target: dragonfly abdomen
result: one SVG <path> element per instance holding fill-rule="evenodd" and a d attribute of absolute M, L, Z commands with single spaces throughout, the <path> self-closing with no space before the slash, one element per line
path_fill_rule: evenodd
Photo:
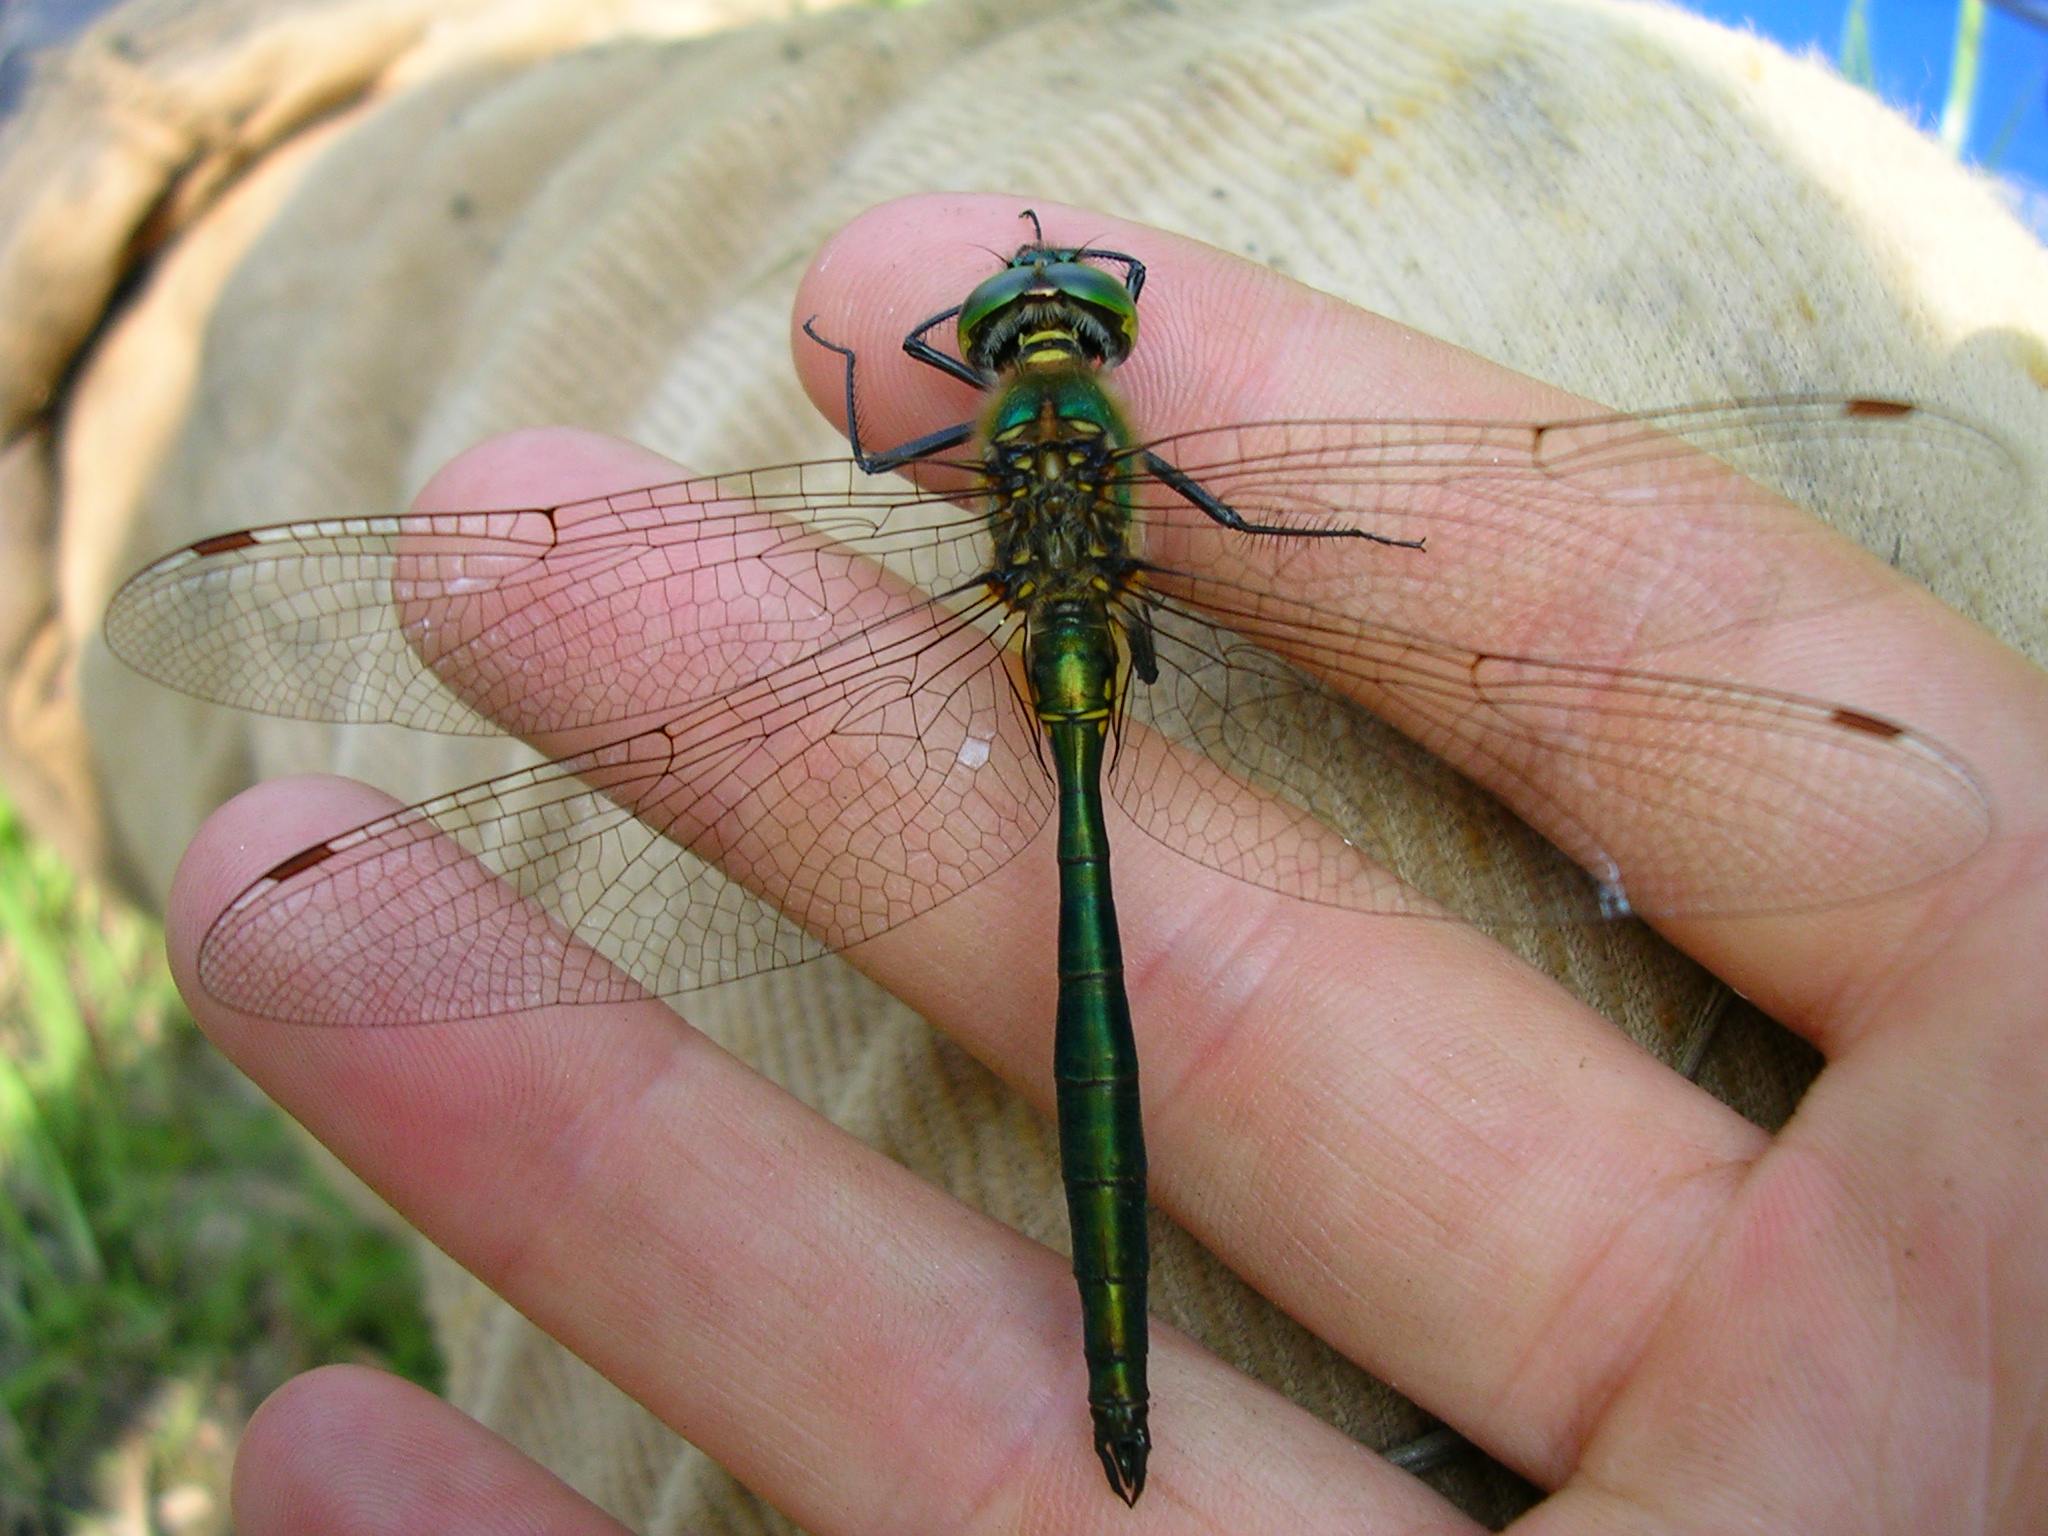
<path fill-rule="evenodd" d="M 1081 1297 L 1095 1447 L 1113 1488 L 1130 1504 L 1142 1490 L 1148 1451 L 1146 1363 L 1146 1168 L 1135 1043 L 1124 985 L 1101 794 L 1101 763 L 1117 690 L 1118 650 L 1107 605 L 1098 600 L 1054 600 L 1033 608 L 1027 641 L 1027 668 L 1035 708 L 1047 734 L 1059 792 L 1058 855 L 1060 876 L 1059 965 L 1054 1068 L 1062 1165 L 1069 1207 L 1074 1270 Z"/>

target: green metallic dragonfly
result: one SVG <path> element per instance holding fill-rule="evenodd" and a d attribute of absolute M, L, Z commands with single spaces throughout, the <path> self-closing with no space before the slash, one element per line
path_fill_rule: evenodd
<path fill-rule="evenodd" d="M 112 649 L 142 670 L 197 696 L 285 716 L 539 736 L 580 745 L 553 761 L 449 793 L 298 852 L 248 886 L 203 940 L 201 982 L 229 1005 L 294 1022 L 389 1026 L 689 991 L 854 946 L 935 907 L 1005 864 L 1056 818 L 1060 890 L 1055 1084 L 1096 1449 L 1114 1491 L 1135 1503 L 1147 1469 L 1145 1162 L 1135 1048 L 1111 890 L 1104 790 L 1134 825 L 1190 858 L 1253 884 L 1356 911 L 1525 923 L 1801 909 L 1898 889 L 1963 860 L 1990 835 L 1991 811 L 1969 768 L 1934 740 L 1871 712 L 1761 687 L 1629 668 L 1618 659 L 1779 618 L 1804 530 L 1786 531 L 1780 502 L 1712 456 L 1755 448 L 1995 477 L 2010 460 L 1976 428 L 1926 409 L 1860 397 L 1794 397 L 1545 422 L 1341 420 L 1252 422 L 1135 441 L 1104 381 L 1134 348 L 1145 266 L 1129 253 L 1048 243 L 1033 217 L 1032 236 L 990 279 L 905 337 L 907 353 L 986 394 L 983 414 L 884 453 L 860 444 L 853 351 L 804 329 L 843 358 L 852 457 L 695 479 L 531 509 L 310 520 L 213 536 L 148 566 L 117 594 L 106 624 Z M 1623 633 L 1543 622 L 1585 581 L 1640 592 Z M 1660 518 L 1681 524 L 1690 558 L 1742 579 L 1689 587 L 1640 535 Z M 953 320 L 957 356 L 928 339 Z"/>

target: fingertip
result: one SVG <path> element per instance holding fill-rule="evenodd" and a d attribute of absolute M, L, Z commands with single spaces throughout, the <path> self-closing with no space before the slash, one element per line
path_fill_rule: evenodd
<path fill-rule="evenodd" d="M 306 775 L 267 781 L 244 791 L 218 808 L 200 828 L 182 858 L 174 876 L 166 916 L 166 945 L 174 978 L 203 1024 L 212 1024 L 216 1011 L 198 981 L 197 955 L 206 934 L 223 911 L 253 882 L 284 860 L 332 836 L 390 813 L 399 803 L 367 785 L 338 776 Z"/>
<path fill-rule="evenodd" d="M 244 1433 L 233 1474 L 232 1499 L 236 1529 L 244 1536 L 339 1536 L 388 1531 L 544 1531 L 572 1536 L 614 1536 L 622 1529 L 548 1472 L 492 1433 L 417 1386 L 366 1367 L 339 1365 L 318 1369 L 287 1382 L 259 1407 Z"/>
<path fill-rule="evenodd" d="M 231 1484 L 231 1502 L 237 1530 L 249 1536 L 273 1532 L 312 1533 L 363 1529 L 372 1512 L 361 1506 L 361 1478 L 347 1463 L 356 1458 L 373 1465 L 382 1460 L 380 1443 L 395 1424 L 402 1428 L 418 1415 L 405 1384 L 361 1366 L 333 1365 L 307 1372 L 284 1383 L 259 1405 L 245 1428 L 237 1449 Z"/>
<path fill-rule="evenodd" d="M 809 320 L 823 339 L 853 349 L 859 358 L 863 428 L 874 427 L 893 443 L 904 433 L 902 422 L 973 411 L 974 391 L 910 360 L 900 350 L 904 336 L 924 320 L 957 301 L 1017 247 L 1023 199 L 993 194 L 917 194 L 888 201 L 857 215 L 824 243 L 800 282 L 791 320 L 791 346 L 798 376 L 820 412 L 845 429 L 844 360 L 804 332 Z M 950 346 L 950 336 L 939 336 L 936 343 Z"/>
<path fill-rule="evenodd" d="M 678 480 L 688 475 L 684 467 L 641 446 L 609 435 L 571 427 L 539 427 L 516 430 L 486 439 L 452 458 L 427 481 L 413 501 L 414 511 L 491 511 L 545 507 Z"/>

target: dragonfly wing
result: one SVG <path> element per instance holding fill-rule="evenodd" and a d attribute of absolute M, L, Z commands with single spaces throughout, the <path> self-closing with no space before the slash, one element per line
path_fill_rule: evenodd
<path fill-rule="evenodd" d="M 1377 618 L 1396 629 L 1451 635 L 1476 649 L 1640 664 L 1661 649 L 1799 613 L 1815 599 L 1793 576 L 1812 567 L 1827 530 L 1791 502 L 1813 503 L 1857 533 L 1958 523 L 1926 516 L 1929 506 L 2017 507 L 2025 477 L 2012 451 L 1975 426 L 1928 408 L 1850 396 L 1751 400 L 1545 422 L 1466 420 L 1338 420 L 1253 423 L 1191 431 L 1147 445 L 1131 457 L 1131 492 L 1143 511 L 1147 557 L 1198 577 L 1287 592 L 1306 604 L 1340 607 L 1369 582 Z M 1144 471 L 1144 453 L 1156 453 L 1252 523 L 1295 532 L 1338 530 L 1424 544 L 1420 551 L 1330 538 L 1251 538 L 1224 528 Z M 1902 548 L 1898 556 L 1939 587 L 1944 555 Z M 1825 601 L 1831 606 L 1859 600 L 1838 560 Z M 1874 595 L 1888 578 L 1874 567 L 1863 577 Z"/>
<path fill-rule="evenodd" d="M 1110 795 L 1137 824 L 1168 847 L 1249 883 L 1322 904 L 1385 914 L 1500 916 L 1561 921 L 1600 915 L 1596 883 L 1504 804 L 1392 727 L 1344 700 L 1274 653 L 1177 605 L 1161 603 L 1151 617 L 1160 679 L 1152 685 L 1134 682 L 1109 778 Z"/>
<path fill-rule="evenodd" d="M 823 461 L 677 482 L 543 508 L 311 520 L 214 536 L 151 564 L 116 594 L 105 625 L 110 648 L 139 671 L 195 696 L 288 718 L 395 723 L 452 734 L 561 731 L 620 722 L 648 723 L 806 654 L 831 639 L 838 616 L 863 603 L 884 579 L 884 566 L 941 591 L 974 575 L 980 523 L 942 499 L 896 484 L 877 490 L 848 462 Z"/>
<path fill-rule="evenodd" d="M 1044 825 L 1053 797 L 1001 655 L 972 616 L 917 603 L 822 651 L 599 748 L 430 800 L 300 853 L 253 883 L 218 920 L 201 947 L 200 978 L 217 997 L 253 1012 L 303 1022 L 388 1025 L 491 1015 L 514 1009 L 680 993 L 853 945 L 929 909 L 1002 865 Z"/>
<path fill-rule="evenodd" d="M 1132 687 L 1133 730 L 1112 775 L 1112 795 L 1152 835 L 1229 874 L 1309 900 L 1378 912 L 1448 911 L 1486 922 L 1555 922 L 1619 916 L 1758 913 L 1830 905 L 1900 888 L 1960 862 L 1990 836 L 1990 808 L 1970 772 L 1939 744 L 1893 723 L 1820 701 L 1694 679 L 1478 652 L 1328 616 L 1279 599 L 1245 607 L 1239 594 L 1211 592 L 1216 609 L 1162 596 L 1153 620 L 1161 681 Z M 1195 765 L 1190 747 L 1228 774 Z"/>

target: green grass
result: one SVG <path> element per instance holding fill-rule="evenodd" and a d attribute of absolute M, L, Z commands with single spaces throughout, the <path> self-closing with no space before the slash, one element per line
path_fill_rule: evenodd
<path fill-rule="evenodd" d="M 168 981 L 158 929 L 81 883 L 0 804 L 0 1536 L 40 1536 L 44 1531 L 142 1531 L 199 1536 L 230 1530 L 224 1495 L 234 1441 L 247 1414 L 277 1384 L 308 1366 L 336 1360 L 371 1361 L 432 1385 L 439 1370 L 417 1300 L 417 1276 L 405 1246 L 366 1222 L 327 1184 L 282 1116 L 204 1043 Z"/>
<path fill-rule="evenodd" d="M 1970 139 L 1974 116 L 1982 31 L 1985 13 L 1984 0 L 1960 0 L 1957 10 L 1957 26 L 1952 54 L 1949 87 L 1939 131 L 1941 140 L 1951 153 L 1960 159 Z"/>

